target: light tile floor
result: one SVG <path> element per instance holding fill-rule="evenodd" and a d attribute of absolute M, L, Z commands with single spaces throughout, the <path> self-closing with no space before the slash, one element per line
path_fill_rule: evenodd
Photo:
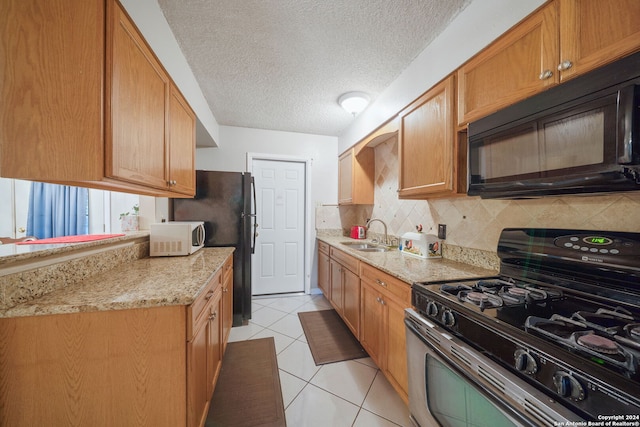
<path fill-rule="evenodd" d="M 269 298 L 255 297 L 252 301 L 252 318 L 247 326 L 231 328 L 230 342 L 274 336 L 287 423 L 288 427 L 384 427 L 411 426 L 406 406 L 371 359 L 367 358 L 316 366 L 314 362 L 298 317 L 297 312 L 329 309 L 331 304 L 321 295 L 296 295 Z"/>

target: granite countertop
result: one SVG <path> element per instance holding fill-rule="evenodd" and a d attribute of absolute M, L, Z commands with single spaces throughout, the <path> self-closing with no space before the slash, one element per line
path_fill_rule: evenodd
<path fill-rule="evenodd" d="M 442 258 L 434 259 L 425 259 L 401 253 L 396 249 L 385 252 L 362 252 L 340 243 L 343 242 L 367 242 L 362 240 L 356 240 L 348 237 L 324 236 L 317 236 L 317 239 L 326 243 L 340 250 L 409 284 L 422 281 L 438 281 L 464 279 L 481 277 L 494 276 L 499 273 L 496 271 Z"/>
<path fill-rule="evenodd" d="M 204 248 L 189 256 L 171 257 L 148 257 L 124 264 L 117 268 L 92 276 L 81 282 L 50 292 L 31 301 L 25 302 L 5 310 L 0 310 L 0 318 L 110 310 L 141 308 L 175 305 L 188 305 L 192 303 L 215 273 L 223 266 L 224 262 L 233 252 L 235 248 Z"/>
<path fill-rule="evenodd" d="M 123 233 L 123 236 L 112 237 L 108 239 L 85 242 L 58 244 L 26 244 L 22 245 L 12 244 L 0 244 L 0 268 L 5 268 L 17 263 L 26 262 L 31 262 L 35 260 L 47 258 L 53 256 L 61 256 L 71 253 L 84 250 L 90 250 L 93 248 L 99 248 L 120 243 L 138 240 L 149 236 L 149 232 L 144 231 Z"/>

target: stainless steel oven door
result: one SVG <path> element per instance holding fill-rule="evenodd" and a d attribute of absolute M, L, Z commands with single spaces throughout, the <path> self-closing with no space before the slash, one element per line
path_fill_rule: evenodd
<path fill-rule="evenodd" d="M 405 314 L 409 385 L 409 407 L 412 420 L 417 426 L 424 427 L 440 426 L 445 427 L 469 426 L 480 427 L 547 426 L 555 426 L 583 420 L 579 417 L 505 369 L 418 314 L 412 309 L 406 309 Z"/>

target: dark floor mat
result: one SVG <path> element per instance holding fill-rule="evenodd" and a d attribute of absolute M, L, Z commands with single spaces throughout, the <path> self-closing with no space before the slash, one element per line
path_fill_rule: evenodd
<path fill-rule="evenodd" d="M 341 361 L 367 357 L 368 355 L 335 310 L 322 310 L 320 311 L 303 312 L 298 313 L 305 335 L 313 356 L 316 365 L 332 363 Z"/>
<path fill-rule="evenodd" d="M 205 426 L 210 427 L 281 427 L 286 425 L 283 401 L 276 355 L 274 338 L 266 338 L 228 343 L 220 373 L 211 403 Z"/>

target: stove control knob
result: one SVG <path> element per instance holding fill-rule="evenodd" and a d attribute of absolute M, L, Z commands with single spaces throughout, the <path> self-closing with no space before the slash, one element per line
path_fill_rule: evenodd
<path fill-rule="evenodd" d="M 515 362 L 515 368 L 519 371 L 528 374 L 535 374 L 538 370 L 538 365 L 536 360 L 533 355 L 529 353 L 523 349 L 519 349 L 514 352 Z"/>
<path fill-rule="evenodd" d="M 456 322 L 456 320 L 452 311 L 450 310 L 445 310 L 442 314 L 441 319 L 444 325 L 450 327 L 454 326 Z"/>
<path fill-rule="evenodd" d="M 553 375 L 553 380 L 557 393 L 563 397 L 567 397 L 572 400 L 577 401 L 582 401 L 585 397 L 585 392 L 583 387 L 577 379 L 567 372 L 559 371 Z"/>
<path fill-rule="evenodd" d="M 426 307 L 426 314 L 432 317 L 436 317 L 438 314 L 438 307 L 434 301 L 429 301 Z"/>

